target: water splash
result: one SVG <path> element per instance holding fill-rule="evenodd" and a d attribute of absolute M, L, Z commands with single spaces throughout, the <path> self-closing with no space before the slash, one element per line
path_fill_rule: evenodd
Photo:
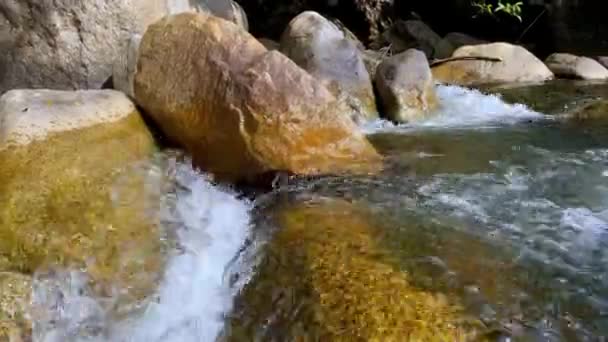
<path fill-rule="evenodd" d="M 115 340 L 128 341 L 214 341 L 224 326 L 224 315 L 231 309 L 234 290 L 230 285 L 228 269 L 249 233 L 249 214 L 251 203 L 237 199 L 234 194 L 211 185 L 206 179 L 186 165 L 179 165 L 177 172 L 177 182 L 184 190 L 178 193 L 175 207 L 170 216 L 169 221 L 178 225 L 177 234 L 182 251 L 171 259 L 166 271 L 165 280 L 160 289 L 157 303 L 152 303 L 134 325 L 130 326 L 127 333 L 121 332 Z"/>
<path fill-rule="evenodd" d="M 135 311 L 126 318 L 114 319 L 111 310 L 112 304 L 95 296 L 89 289 L 89 282 L 86 272 L 71 270 L 42 273 L 34 282 L 34 340 L 43 342 L 77 341 L 157 342 L 166 341 L 195 342 L 216 340 L 224 325 L 224 316 L 231 310 L 233 298 L 245 281 L 231 283 L 231 276 L 242 271 L 243 264 L 238 262 L 239 252 L 250 233 L 250 212 L 253 203 L 239 199 L 231 191 L 212 185 L 208 179 L 191 168 L 188 163 L 178 163 L 174 161 L 168 172 L 173 179 L 173 190 L 163 195 L 160 211 L 162 225 L 169 235 L 175 236 L 175 245 L 171 251 L 162 282 L 156 294 L 145 303 L 143 309 Z"/>
<path fill-rule="evenodd" d="M 571 281 L 584 281 L 590 274 L 570 271 L 577 268 L 590 269 L 596 267 L 606 270 L 598 261 L 608 258 L 604 249 L 608 241 L 608 221 L 605 214 L 608 210 L 608 197 L 602 183 L 602 172 L 607 160 L 602 149 L 588 150 L 584 153 L 559 152 L 528 146 L 518 151 L 527 156 L 525 165 L 513 165 L 514 160 L 493 163 L 494 173 L 460 174 L 438 174 L 419 186 L 418 193 L 422 196 L 423 208 L 437 216 L 454 218 L 461 223 L 450 222 L 456 227 L 485 237 L 499 235 L 503 244 L 511 244 L 517 249 L 524 251 L 529 247 L 535 251 L 534 258 L 546 265 L 551 265 Z"/>
<path fill-rule="evenodd" d="M 497 95 L 485 94 L 477 90 L 454 86 L 438 85 L 436 89 L 439 101 L 439 108 L 426 119 L 409 124 L 401 124 L 397 125 L 385 120 L 377 120 L 368 123 L 362 127 L 367 134 L 396 131 L 406 131 L 424 129 L 467 128 L 494 127 L 504 125 L 511 125 L 525 121 L 547 119 L 545 115 L 534 111 L 522 104 L 508 104 Z"/>

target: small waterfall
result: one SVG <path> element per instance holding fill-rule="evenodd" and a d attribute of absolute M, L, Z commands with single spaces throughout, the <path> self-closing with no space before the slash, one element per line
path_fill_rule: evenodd
<path fill-rule="evenodd" d="M 230 284 L 231 276 L 242 271 L 238 258 L 239 252 L 250 232 L 250 211 L 253 205 L 245 200 L 238 199 L 234 193 L 211 184 L 205 176 L 195 171 L 188 164 L 174 163 L 175 191 L 164 196 L 161 212 L 161 220 L 165 229 L 176 238 L 176 245 L 170 253 L 161 284 L 153 299 L 146 303 L 145 307 L 126 319 L 113 322 L 102 301 L 87 292 L 87 275 L 82 271 L 70 270 L 41 274 L 34 280 L 34 309 L 37 315 L 34 325 L 34 340 L 48 342 L 72 341 L 163 342 L 175 341 L 186 342 L 215 341 L 224 326 L 224 317 L 231 309 L 234 295 L 245 282 Z"/>
<path fill-rule="evenodd" d="M 495 127 L 502 125 L 515 124 L 524 121 L 547 119 L 545 115 L 534 111 L 521 104 L 509 104 L 502 100 L 500 96 L 484 94 L 478 90 L 455 86 L 437 85 L 436 90 L 439 101 L 439 107 L 435 112 L 430 114 L 428 118 L 414 123 L 397 125 L 385 120 L 377 120 L 364 126 L 364 131 L 369 134 L 394 131 L 404 131 L 424 129 L 471 128 Z"/>

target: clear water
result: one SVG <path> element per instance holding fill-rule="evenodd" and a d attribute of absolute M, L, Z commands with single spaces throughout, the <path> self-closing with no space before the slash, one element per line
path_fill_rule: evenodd
<path fill-rule="evenodd" d="M 181 162 L 168 163 L 157 171 L 169 176 L 173 185 L 161 204 L 161 216 L 175 244 L 163 281 L 155 296 L 121 320 L 111 316 L 101 300 L 86 292 L 86 274 L 68 270 L 36 279 L 33 300 L 40 318 L 33 327 L 36 341 L 192 341 L 237 340 L 225 328 L 236 298 L 239 303 L 239 315 L 259 324 L 262 331 L 269 317 L 249 317 L 258 313 L 237 297 L 245 286 L 256 291 L 256 265 L 265 252 L 264 244 L 272 240 L 274 229 L 263 218 L 288 197 L 346 199 L 369 208 L 374 223 L 385 232 L 376 241 L 389 250 L 420 287 L 440 292 L 461 299 L 471 314 L 500 331 L 496 340 L 539 341 L 595 341 L 608 337 L 608 126 L 604 123 L 565 123 L 521 104 L 509 104 L 500 97 L 462 88 L 441 86 L 438 90 L 442 106 L 435 117 L 417 124 L 397 126 L 380 120 L 364 127 L 376 147 L 387 157 L 387 169 L 374 177 L 328 177 L 298 181 L 252 202 L 237 197 L 230 189 L 219 188 Z M 284 324 L 301 324 L 295 319 Z M 576 94 L 566 94 L 575 101 Z"/>

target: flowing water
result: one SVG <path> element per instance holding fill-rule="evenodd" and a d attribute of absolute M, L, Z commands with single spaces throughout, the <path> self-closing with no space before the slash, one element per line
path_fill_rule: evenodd
<path fill-rule="evenodd" d="M 551 116 L 584 101 L 608 97 L 608 85 L 560 85 L 538 87 L 491 90 L 504 92 L 506 100 L 532 103 L 532 107 L 508 103 L 500 97 L 458 87 L 438 86 L 441 108 L 434 118 L 414 125 L 397 126 L 380 120 L 363 127 L 378 150 L 386 157 L 387 167 L 381 174 L 367 177 L 327 177 L 295 181 L 251 202 L 219 186 L 172 157 L 149 169 L 171 179 L 158 209 L 171 246 L 164 276 L 157 293 L 125 317 L 115 318 L 105 308 L 103 301 L 86 292 L 87 273 L 69 270 L 35 278 L 33 302 L 37 314 L 33 332 L 36 341 L 107 341 L 322 340 L 336 320 L 327 312 L 341 307 L 323 296 L 334 295 L 325 285 L 317 270 L 366 267 L 373 273 L 383 264 L 391 264 L 391 278 L 407 274 L 407 285 L 390 285 L 391 291 L 420 291 L 441 295 L 463 307 L 463 315 L 481 322 L 486 339 L 506 341 L 600 341 L 608 337 L 608 124 L 604 121 L 568 123 Z M 383 294 L 382 279 L 375 279 L 359 290 L 355 282 L 341 289 L 344 303 L 361 294 L 371 312 Z M 305 258 L 331 258 L 335 251 L 322 249 L 328 246 L 340 251 L 339 262 L 326 264 Z M 294 236 L 280 234 L 283 225 L 296 225 L 308 221 Z M 374 245 L 370 263 L 356 264 L 347 260 L 368 256 L 370 243 Z M 335 235 L 315 228 L 318 220 L 337 231 Z M 364 276 L 347 270 L 343 279 L 356 282 Z M 277 219 L 284 211 L 298 214 L 293 221 Z M 295 208 L 325 208 L 322 216 Z M 532 91 L 552 96 L 529 101 Z M 342 330 L 342 341 L 356 337 Z M 325 242 L 307 244 L 319 235 Z M 347 204 L 327 205 L 333 199 Z M 358 248 L 340 247 L 341 241 Z M 370 230 L 359 226 L 363 220 Z M 334 306 L 322 307 L 329 300 Z"/>

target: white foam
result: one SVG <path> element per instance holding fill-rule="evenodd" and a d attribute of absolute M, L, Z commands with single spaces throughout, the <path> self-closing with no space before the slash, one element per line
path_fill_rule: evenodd
<path fill-rule="evenodd" d="M 548 117 L 532 110 L 522 104 L 509 104 L 503 101 L 499 96 L 484 94 L 477 90 L 454 86 L 438 85 L 436 89 L 439 101 L 439 109 L 430 115 L 428 119 L 409 124 L 396 125 L 386 120 L 378 120 L 367 123 L 363 128 L 367 134 L 390 131 L 404 131 L 421 129 L 487 127 L 494 127 L 502 125 L 509 125 L 528 120 L 540 120 Z"/>
<path fill-rule="evenodd" d="M 241 281 L 231 285 L 229 278 L 243 266 L 238 259 L 239 252 L 250 233 L 250 212 L 253 203 L 235 198 L 235 194 L 212 185 L 206 178 L 185 164 L 176 164 L 174 169 L 177 186 L 176 193 L 168 193 L 161 209 L 161 218 L 166 231 L 174 232 L 178 244 L 170 254 L 163 278 L 156 295 L 145 307 L 125 319 L 117 321 L 109 314 L 111 307 L 88 291 L 86 286 L 88 277 L 84 272 L 69 270 L 40 275 L 34 281 L 34 309 L 36 313 L 34 328 L 35 340 L 47 342 L 80 341 L 145 342 L 198 342 L 215 341 L 224 327 L 225 315 L 231 310 L 234 296 L 246 282 Z"/>
<path fill-rule="evenodd" d="M 226 270 L 239 251 L 249 233 L 250 225 L 249 219 L 250 203 L 238 199 L 232 194 L 213 186 L 206 180 L 184 165 L 179 171 L 181 184 L 191 191 L 178 198 L 174 214 L 177 221 L 182 223 L 182 227 L 178 230 L 178 238 L 184 249 L 183 253 L 173 257 L 167 268 L 164 281 L 160 289 L 158 303 L 152 303 L 136 323 L 129 328 L 130 332 L 120 332 L 121 336 L 116 336 L 115 340 L 151 342 L 172 341 L 189 342 L 214 341 L 224 326 L 224 315 L 231 310 L 234 292 L 227 279 L 230 274 Z"/>

